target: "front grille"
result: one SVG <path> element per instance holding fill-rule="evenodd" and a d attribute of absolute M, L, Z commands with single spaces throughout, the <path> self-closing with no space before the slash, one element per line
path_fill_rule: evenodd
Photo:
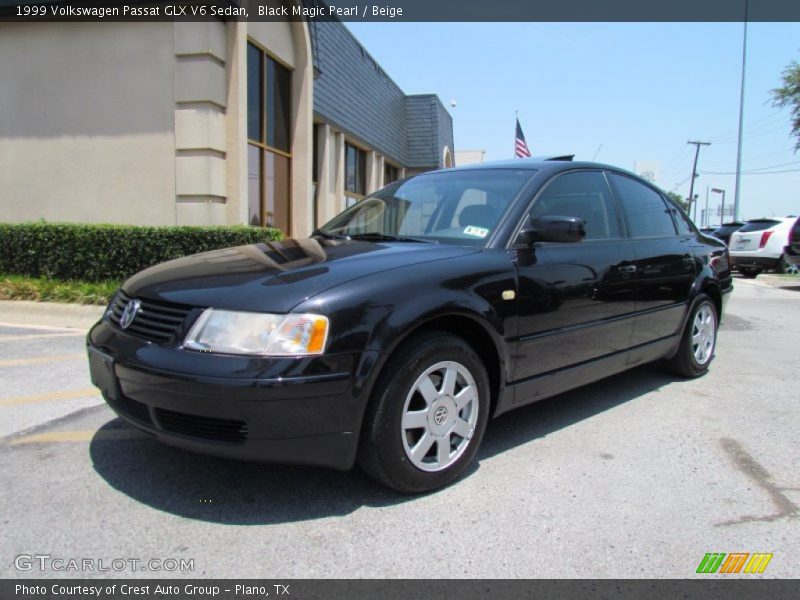
<path fill-rule="evenodd" d="M 153 426 L 148 407 L 144 404 L 124 396 L 120 396 L 115 399 L 107 398 L 109 405 L 121 414 L 144 425 Z"/>
<path fill-rule="evenodd" d="M 160 408 L 156 408 L 155 412 L 158 423 L 165 431 L 213 441 L 233 443 L 243 443 L 247 438 L 248 432 L 246 423 L 238 420 L 228 420 L 191 415 Z"/>
<path fill-rule="evenodd" d="M 141 306 L 131 324 L 124 330 L 128 333 L 147 340 L 162 343 L 171 341 L 193 307 L 183 305 L 139 298 Z M 125 307 L 134 299 L 120 290 L 110 305 L 109 319 L 116 327 L 121 328 L 120 321 Z"/>

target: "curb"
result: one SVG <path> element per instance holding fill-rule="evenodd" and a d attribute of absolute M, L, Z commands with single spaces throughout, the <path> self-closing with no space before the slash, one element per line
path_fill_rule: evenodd
<path fill-rule="evenodd" d="M 26 325 L 87 330 L 100 319 L 105 309 L 103 306 L 15 300 L 0 301 L 0 323 L 11 325 Z"/>

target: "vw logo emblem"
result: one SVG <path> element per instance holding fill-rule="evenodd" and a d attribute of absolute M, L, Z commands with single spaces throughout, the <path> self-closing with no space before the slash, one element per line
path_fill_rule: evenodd
<path fill-rule="evenodd" d="M 138 299 L 134 299 L 127 304 L 120 318 L 120 327 L 123 329 L 127 329 L 131 324 L 141 308 L 141 304 Z"/>
<path fill-rule="evenodd" d="M 447 418 L 448 412 L 447 408 L 444 406 L 439 406 L 434 413 L 434 421 L 437 425 L 441 425 L 445 422 Z"/>

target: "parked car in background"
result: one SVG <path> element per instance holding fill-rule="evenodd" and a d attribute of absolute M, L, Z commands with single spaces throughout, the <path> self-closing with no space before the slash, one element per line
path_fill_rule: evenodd
<path fill-rule="evenodd" d="M 91 378 L 119 416 L 164 442 L 198 452 L 252 460 L 313 464 L 349 470 L 356 462 L 375 479 L 401 492 L 421 492 L 445 486 L 465 471 L 476 456 L 489 418 L 648 362 L 664 359 L 669 368 L 684 377 L 701 377 L 713 360 L 718 326 L 732 283 L 725 244 L 699 233 L 685 213 L 655 186 L 630 173 L 601 164 L 555 160 L 515 160 L 421 174 L 392 184 L 358 202 L 305 239 L 242 246 L 178 259 L 141 271 L 125 282 L 87 338 Z"/>
<path fill-rule="evenodd" d="M 795 267 L 800 267 L 800 218 L 795 223 L 790 231 L 788 243 L 784 252 L 785 258 L 787 263 Z"/>
<path fill-rule="evenodd" d="M 737 231 L 731 234 L 729 246 L 730 255 L 734 266 L 747 278 L 754 278 L 764 270 L 773 269 L 779 273 L 784 273 L 789 263 L 787 258 L 790 235 L 798 226 L 798 218 L 794 216 L 784 218 L 776 217 L 755 219 L 748 221 Z"/>
<path fill-rule="evenodd" d="M 740 229 L 745 224 L 742 222 L 731 222 L 729 223 L 725 223 L 714 229 L 712 235 L 729 245 L 731 234 Z"/>
<path fill-rule="evenodd" d="M 705 235 L 709 235 L 713 236 L 717 228 L 715 227 L 705 227 L 698 230 Z"/>

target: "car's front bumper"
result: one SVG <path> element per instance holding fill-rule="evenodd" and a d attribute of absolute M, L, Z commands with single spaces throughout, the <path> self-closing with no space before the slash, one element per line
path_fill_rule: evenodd
<path fill-rule="evenodd" d="M 207 454 L 258 461 L 320 465 L 343 469 L 353 467 L 364 404 L 352 394 L 352 381 L 363 356 L 358 354 L 333 355 L 313 358 L 279 359 L 210 355 L 161 346 L 130 336 L 101 320 L 88 334 L 87 343 L 92 380 L 101 390 L 110 407 L 123 419 L 168 444 Z"/>

